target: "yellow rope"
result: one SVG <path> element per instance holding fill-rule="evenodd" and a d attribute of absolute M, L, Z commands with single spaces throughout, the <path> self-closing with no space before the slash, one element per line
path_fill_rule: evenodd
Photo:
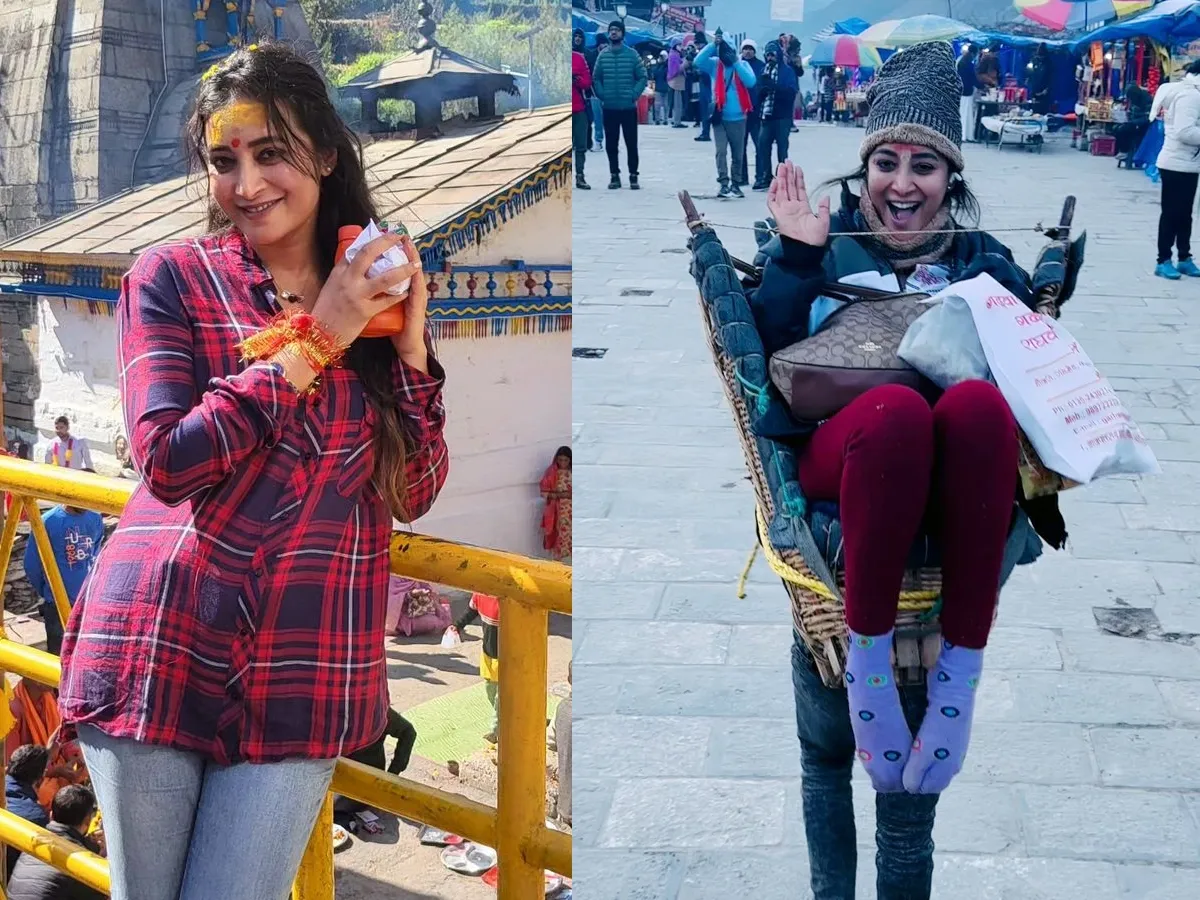
<path fill-rule="evenodd" d="M 739 578 L 737 586 L 737 593 L 738 599 L 745 599 L 746 595 L 746 584 L 757 555 L 758 549 L 757 543 L 751 550 L 748 558 Z"/>
<path fill-rule="evenodd" d="M 838 599 L 821 580 L 802 574 L 790 566 L 775 552 L 768 538 L 767 525 L 761 509 L 756 506 L 756 517 L 761 549 L 770 567 L 774 573 L 789 583 L 798 585 L 826 599 L 833 600 Z M 940 591 L 902 591 L 899 596 L 898 609 L 906 611 L 925 611 L 932 608 L 936 600 L 940 595 Z M 757 552 L 758 548 L 754 548 L 738 583 L 739 599 L 745 599 L 745 583 Z"/>

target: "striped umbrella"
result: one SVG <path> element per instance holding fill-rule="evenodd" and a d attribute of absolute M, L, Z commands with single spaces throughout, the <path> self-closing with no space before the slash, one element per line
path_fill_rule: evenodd
<path fill-rule="evenodd" d="M 879 68 L 883 63 L 877 51 L 854 36 L 846 35 L 836 35 L 817 44 L 813 49 L 810 58 L 811 65 L 815 67 L 838 66 L 849 68 Z"/>
<path fill-rule="evenodd" d="M 901 20 L 887 20 L 876 24 L 867 29 L 857 37 L 865 43 L 877 47 L 895 49 L 931 41 L 950 41 L 976 33 L 976 29 L 961 22 L 937 15 L 920 15 Z"/>
<path fill-rule="evenodd" d="M 1123 18 L 1143 11 L 1153 6 L 1153 0 L 1014 0 L 1014 6 L 1019 9 L 1024 17 L 1055 31 L 1073 31 L 1101 25 L 1114 18 Z"/>

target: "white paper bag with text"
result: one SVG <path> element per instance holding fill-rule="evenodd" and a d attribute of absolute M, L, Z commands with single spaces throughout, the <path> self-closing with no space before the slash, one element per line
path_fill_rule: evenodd
<path fill-rule="evenodd" d="M 1152 450 L 1116 392 L 1061 323 L 1032 311 L 991 276 L 985 275 L 954 284 L 943 293 L 961 296 L 969 305 L 992 376 L 1011 408 L 1015 418 L 1047 468 L 1083 485 L 1099 477 L 1126 474 L 1158 474 L 1162 471 Z"/>

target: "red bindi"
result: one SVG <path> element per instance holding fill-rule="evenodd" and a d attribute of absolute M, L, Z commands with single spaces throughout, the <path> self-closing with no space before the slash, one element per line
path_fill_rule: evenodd
<path fill-rule="evenodd" d="M 234 138 L 231 142 L 231 147 L 235 149 L 240 146 L 240 139 Z"/>

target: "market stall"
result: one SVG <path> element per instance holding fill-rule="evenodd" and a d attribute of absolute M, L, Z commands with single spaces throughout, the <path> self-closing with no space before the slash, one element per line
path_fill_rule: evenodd
<path fill-rule="evenodd" d="M 1200 3 L 1195 0 L 1166 0 L 1139 15 L 1094 30 L 1075 41 L 1073 47 L 1079 61 L 1077 67 L 1077 110 L 1081 119 L 1075 135 L 1077 147 L 1095 154 L 1116 156 L 1119 164 L 1134 168 L 1142 167 L 1138 150 L 1151 131 L 1148 113 L 1150 99 L 1163 81 L 1177 76 L 1183 66 L 1200 55 Z"/>
<path fill-rule="evenodd" d="M 873 74 L 883 64 L 880 54 L 871 46 L 852 35 L 835 35 L 818 43 L 809 58 L 809 66 L 816 71 L 824 70 L 833 79 L 832 94 L 833 104 L 832 109 L 834 121 L 859 123 L 866 115 L 866 86 Z"/>

